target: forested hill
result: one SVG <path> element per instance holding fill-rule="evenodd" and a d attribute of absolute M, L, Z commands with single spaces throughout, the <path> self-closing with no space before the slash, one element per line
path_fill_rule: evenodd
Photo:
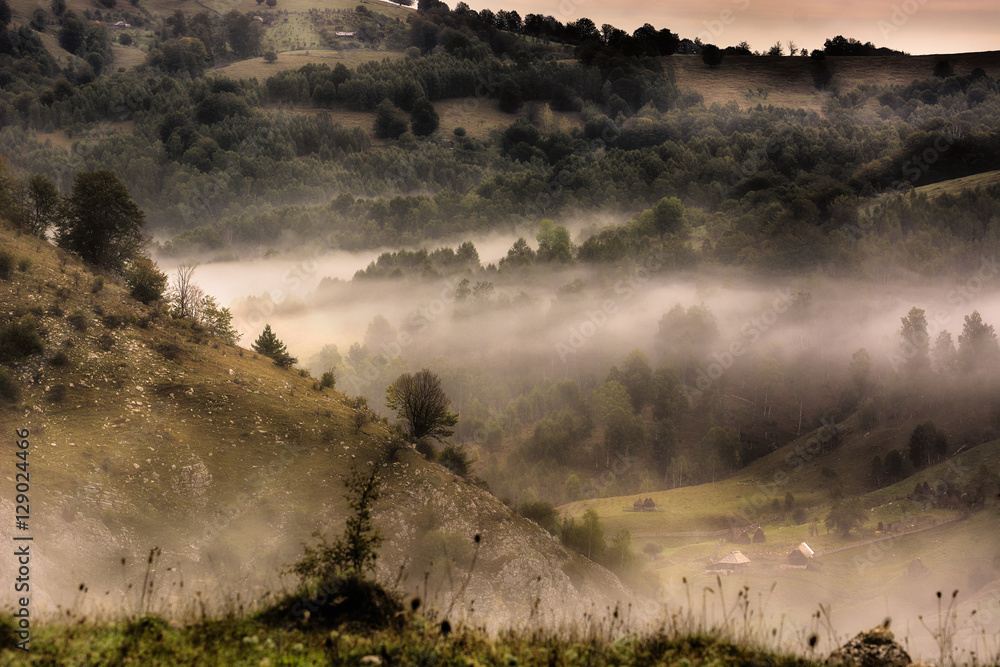
<path fill-rule="evenodd" d="M 850 271 L 868 258 L 851 229 L 889 233 L 895 223 L 889 213 L 858 221 L 858 207 L 867 197 L 999 168 L 995 129 L 1000 111 L 996 54 L 908 59 L 839 37 L 808 56 L 751 55 L 734 46 L 719 63 L 707 64 L 700 46 L 662 28 L 602 32 L 582 20 L 564 26 L 533 14 L 527 17 L 432 4 L 413 10 L 368 7 L 300 11 L 291 6 L 252 13 L 167 12 L 165 8 L 86 10 L 60 7 L 39 17 L 20 12 L 4 33 L 0 71 L 0 146 L 17 172 L 42 174 L 66 192 L 76 172 L 108 167 L 121 177 L 145 212 L 165 252 L 179 254 L 278 250 L 318 238 L 330 247 L 369 248 L 573 218 L 586 210 L 624 221 L 666 197 L 678 197 L 687 210 L 685 229 L 695 231 L 697 256 L 690 261 L 785 269 L 837 264 Z M 984 224 L 969 219 L 959 230 L 928 223 L 941 240 L 945 258 L 985 242 Z M 642 229 L 582 257 L 618 262 L 650 234 Z M 900 263 L 916 271 L 905 248 L 925 227 L 905 228 Z M 744 87 L 732 75 L 743 70 L 757 72 Z M 228 64 L 233 76 L 213 74 L 213 67 Z"/>

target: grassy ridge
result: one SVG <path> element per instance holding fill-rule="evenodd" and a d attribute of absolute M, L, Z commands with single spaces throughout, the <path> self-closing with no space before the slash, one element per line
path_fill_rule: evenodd
<path fill-rule="evenodd" d="M 524 664 L 573 665 L 586 664 L 595 666 L 633 664 L 686 665 L 754 664 L 763 667 L 818 665 L 822 663 L 752 647 L 720 637 L 716 632 L 682 634 L 664 630 L 649 634 L 632 634 L 619 622 L 593 626 L 586 632 L 515 631 L 492 637 L 478 630 L 462 627 L 444 636 L 440 624 L 418 616 L 408 620 L 402 629 L 373 632 L 277 629 L 253 619 L 203 622 L 178 627 L 151 616 L 128 622 L 43 626 L 32 640 L 31 653 L 0 650 L 0 660 L 9 665 L 75 664 L 80 665 L 142 664 L 147 665 L 356 665 L 360 664 L 513 665 Z"/>
<path fill-rule="evenodd" d="M 679 87 L 697 90 L 704 98 L 705 104 L 734 102 L 744 109 L 758 105 L 809 109 L 820 113 L 833 92 L 816 90 L 813 79 L 814 62 L 809 57 L 726 56 L 719 67 L 711 69 L 704 65 L 700 56 L 674 55 L 660 59 L 664 67 L 674 66 Z M 1000 52 L 911 56 L 877 57 L 844 56 L 827 58 L 826 63 L 834 75 L 833 88 L 845 95 L 863 84 L 907 85 L 916 79 L 924 79 L 930 76 L 936 63 L 943 59 L 949 60 L 957 74 L 966 75 L 978 66 L 993 77 L 1000 73 Z"/>
<path fill-rule="evenodd" d="M 955 195 L 963 191 L 993 185 L 1000 182 L 1000 170 L 996 170 L 965 177 L 947 180 L 915 188 L 915 193 L 924 194 L 930 197 L 935 197 L 944 194 Z"/>

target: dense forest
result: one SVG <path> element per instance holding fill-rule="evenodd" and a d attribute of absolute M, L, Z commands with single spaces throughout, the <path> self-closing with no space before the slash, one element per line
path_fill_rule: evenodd
<path fill-rule="evenodd" d="M 678 89 L 669 57 L 681 44 L 669 31 L 602 32 L 573 23 L 550 31 L 534 20 L 472 12 L 460 4 L 453 12 L 437 4 L 412 18 L 407 33 L 414 49 L 406 59 L 347 66 L 312 65 L 279 72 L 262 83 L 201 75 L 214 60 L 241 57 L 239 16 L 174 18 L 162 23 L 145 66 L 94 78 L 84 63 L 106 58 L 108 30 L 61 15 L 60 36 L 83 25 L 74 66 L 59 71 L 30 26 L 7 29 L 0 101 L 0 146 L 21 173 L 44 175 L 66 192 L 76 171 L 106 167 L 119 175 L 142 207 L 166 254 L 217 252 L 223 248 L 286 247 L 313 240 L 348 249 L 415 244 L 430 238 L 468 234 L 598 211 L 622 220 L 675 196 L 684 206 L 683 224 L 669 229 L 641 221 L 592 234 L 573 256 L 583 262 L 619 261 L 652 237 L 665 244 L 698 230 L 697 240 L 664 269 L 699 262 L 746 265 L 773 271 L 829 266 L 852 272 L 871 257 L 855 232 L 890 240 L 902 267 L 924 273 L 945 270 L 991 239 L 987 228 L 995 198 L 981 193 L 975 203 L 939 201 L 948 229 L 899 216 L 909 204 L 890 200 L 916 186 L 998 168 L 996 126 L 1000 105 L 997 81 L 982 71 L 938 71 L 905 86 L 865 85 L 830 97 L 823 114 L 762 105 L 743 111 L 734 104 L 705 107 L 698 93 Z M 470 137 L 462 127 L 438 128 L 433 104 L 452 98 L 493 106 L 512 113 L 529 104 L 531 122 L 519 118 L 487 140 Z M 338 125 L 323 109 L 373 110 L 382 103 L 384 138 L 376 150 L 367 131 Z M 75 141 L 69 153 L 43 143 L 36 134 L 61 131 Z M 545 120 L 550 113 L 578 113 L 581 124 L 568 132 Z M 809 59 L 816 70 L 835 77 L 836 57 Z M 933 236 L 941 257 L 925 257 L 926 235 Z M 825 53 L 847 52 L 842 39 L 828 41 Z M 879 207 L 865 207 L 865 201 L 883 194 Z"/>

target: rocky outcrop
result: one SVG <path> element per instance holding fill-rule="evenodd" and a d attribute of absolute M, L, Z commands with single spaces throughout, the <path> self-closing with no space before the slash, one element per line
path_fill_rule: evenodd
<path fill-rule="evenodd" d="M 827 660 L 825 664 L 840 667 L 904 667 L 912 664 L 910 657 L 899 643 L 894 641 L 893 633 L 885 626 L 879 626 L 871 630 L 860 633 L 840 648 L 833 651 Z"/>

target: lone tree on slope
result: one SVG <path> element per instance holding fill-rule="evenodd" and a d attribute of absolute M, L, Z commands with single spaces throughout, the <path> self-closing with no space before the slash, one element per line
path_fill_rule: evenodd
<path fill-rule="evenodd" d="M 126 187 L 112 171 L 100 170 L 93 172 L 83 172 L 77 175 L 67 205 L 67 214 L 58 222 L 56 240 L 59 246 L 81 256 L 85 261 L 121 275 L 129 263 L 138 256 L 144 242 L 142 232 L 145 222 L 144 213 L 132 199 Z"/>
<path fill-rule="evenodd" d="M 724 55 L 721 49 L 715 45 L 711 44 L 708 44 L 703 47 L 702 54 L 703 62 L 711 68 L 714 68 L 721 64 Z"/>
<path fill-rule="evenodd" d="M 252 349 L 257 352 L 274 360 L 277 365 L 283 368 L 288 368 L 298 361 L 296 358 L 290 356 L 285 345 L 274 333 L 269 324 L 266 324 L 264 329 L 252 345 Z"/>
<path fill-rule="evenodd" d="M 440 379 L 427 368 L 413 374 L 406 373 L 398 377 L 394 383 L 387 388 L 386 405 L 395 411 L 404 423 L 412 440 L 417 441 L 429 436 L 439 441 L 455 433 L 450 428 L 457 423 L 458 415 L 450 412 L 450 401 L 441 387 Z"/>

